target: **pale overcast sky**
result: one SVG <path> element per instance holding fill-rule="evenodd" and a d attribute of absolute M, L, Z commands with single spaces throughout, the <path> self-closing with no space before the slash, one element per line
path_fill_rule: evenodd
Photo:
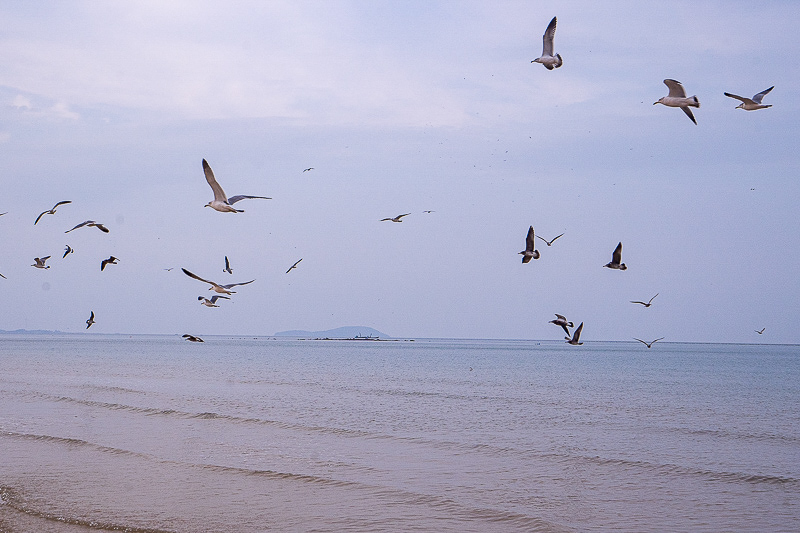
<path fill-rule="evenodd" d="M 5 2 L 0 8 L 0 168 L 4 185 L 0 222 L 0 290 L 5 303 L 0 329 L 46 329 L 81 332 L 92 309 L 98 321 L 89 332 L 268 335 L 287 329 L 321 330 L 346 325 L 368 325 L 396 337 L 561 339 L 564 332 L 548 322 L 557 312 L 584 326 L 583 340 L 665 339 L 675 341 L 800 343 L 800 208 L 799 10 L 795 1 L 644 2 L 292 1 L 282 2 Z M 226 193 L 271 196 L 235 204 L 246 213 L 221 213 L 202 207 L 213 198 L 200 165 L 206 157 Z M 663 78 L 677 79 L 701 101 L 696 126 L 678 109 L 652 104 L 667 92 Z M 180 266 L 221 284 L 256 279 L 215 310 L 198 304 L 207 286 L 180 273 Z M 553 15 L 559 17 L 554 47 L 565 63 L 553 72 L 530 62 L 541 54 L 543 32 Z M 522 265 L 520 255 L 529 225 L 547 239 L 565 233 L 551 248 L 538 240 L 541 259 Z M 749 96 L 774 85 L 765 110 L 744 112 L 723 91 Z M 625 272 L 602 268 L 622 240 Z M 108 225 L 109 235 L 90 228 L 63 232 L 88 218 Z M 72 200 L 34 226 L 37 215 L 62 200 Z M 48 255 L 49 270 L 32 269 L 33 258 Z M 100 273 L 100 261 L 111 254 L 121 260 Z M 401 225 L 378 220 L 408 212 Z M 659 294 L 651 308 L 630 304 Z M 228 255 L 234 275 L 221 272 Z M 76 251 L 62 260 L 67 243 Z"/>

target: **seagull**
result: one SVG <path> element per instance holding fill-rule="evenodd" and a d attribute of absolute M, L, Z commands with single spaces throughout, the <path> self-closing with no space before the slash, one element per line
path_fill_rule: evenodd
<path fill-rule="evenodd" d="M 225 285 L 221 285 L 216 283 L 212 281 L 206 280 L 192 273 L 184 268 L 181 270 L 188 276 L 203 282 L 211 284 L 209 290 L 213 290 L 218 293 L 225 294 L 229 295 L 237 291 L 230 291 L 229 289 L 235 286 L 248 284 L 253 282 L 253 280 L 247 282 L 239 283 L 234 283 Z"/>
<path fill-rule="evenodd" d="M 692 121 L 696 126 L 697 123 L 689 107 L 700 108 L 700 102 L 696 96 L 686 97 L 686 93 L 680 82 L 670 79 L 666 79 L 662 82 L 669 88 L 668 96 L 659 99 L 653 105 L 660 103 L 670 107 L 680 107 L 684 112 Z"/>
<path fill-rule="evenodd" d="M 658 341 L 663 339 L 663 337 L 654 340 L 650 342 L 649 343 L 640 339 L 636 338 L 633 339 L 636 340 L 646 345 L 648 349 L 651 348 L 654 343 Z"/>
<path fill-rule="evenodd" d="M 44 214 L 55 214 L 56 210 L 57 207 L 64 204 L 68 204 L 72 202 L 70 201 L 61 201 L 57 203 L 49 210 L 47 210 L 38 215 L 34 223 L 35 226 Z"/>
<path fill-rule="evenodd" d="M 427 213 L 428 214 L 433 213 L 436 211 L 430 210 L 424 210 L 423 213 Z"/>
<path fill-rule="evenodd" d="M 567 321 L 564 316 L 559 314 L 555 314 L 557 319 L 548 322 L 562 327 L 565 332 L 569 337 L 570 334 L 568 327 L 574 327 L 573 322 Z"/>
<path fill-rule="evenodd" d="M 115 257 L 111 255 L 108 259 L 102 260 L 101 265 L 101 271 L 103 271 L 107 264 L 112 264 L 116 265 L 119 260 Z"/>
<path fill-rule="evenodd" d="M 109 233 L 109 231 L 103 224 L 90 220 L 81 223 L 69 230 L 65 231 L 65 233 L 68 233 L 83 226 L 96 227 L 101 231 L 105 233 Z"/>
<path fill-rule="evenodd" d="M 92 310 L 89 318 L 86 322 L 87 326 L 86 329 L 89 329 L 95 322 L 94 318 L 95 316 Z"/>
<path fill-rule="evenodd" d="M 395 217 L 391 218 L 391 217 L 382 219 L 379 221 L 387 221 L 398 222 L 398 223 L 402 222 L 401 218 L 410 214 L 411 213 L 405 213 L 407 214 L 402 214 L 398 215 Z"/>
<path fill-rule="evenodd" d="M 658 296 L 658 293 L 650 299 L 647 303 L 640 301 L 630 301 L 630 303 L 640 304 L 647 308 L 649 308 L 652 304 L 653 299 L 657 296 Z"/>
<path fill-rule="evenodd" d="M 760 335 L 764 333 L 765 329 L 765 327 L 763 328 L 759 331 L 760 330 L 756 330 L 754 331 Z"/>
<path fill-rule="evenodd" d="M 291 270 L 296 268 L 300 261 L 301 263 L 302 259 L 303 258 L 301 258 L 292 265 L 286 272 L 288 274 Z"/>
<path fill-rule="evenodd" d="M 202 164 L 207 182 L 212 189 L 214 196 L 214 200 L 205 205 L 205 207 L 210 207 L 219 212 L 245 212 L 242 210 L 237 210 L 231 206 L 242 199 L 270 199 L 272 198 L 257 196 L 239 195 L 227 198 L 223 190 L 216 180 L 214 176 L 213 172 L 205 159 L 203 159 Z"/>
<path fill-rule="evenodd" d="M 9 212 L 2 212 L 4 213 L 0 213 L 0 216 L 2 216 L 8 213 Z"/>
<path fill-rule="evenodd" d="M 0 277 L 4 278 L 2 279 L 7 279 L 6 276 L 5 276 L 1 273 L 0 272 Z"/>
<path fill-rule="evenodd" d="M 315 169 L 313 168 L 315 167 L 310 167 L 305 169 L 304 168 L 303 172 L 307 172 Z"/>
<path fill-rule="evenodd" d="M 225 267 L 223 270 L 223 272 L 228 272 L 226 273 L 232 274 L 232 269 L 230 266 L 227 256 L 225 256 Z"/>
<path fill-rule="evenodd" d="M 204 340 L 199 337 L 187 334 L 182 335 L 182 336 L 185 340 L 193 342 L 204 342 Z"/>
<path fill-rule="evenodd" d="M 537 259 L 540 257 L 540 253 L 535 249 L 535 237 L 534 230 L 532 226 L 530 226 L 526 237 L 526 249 L 518 253 L 523 255 L 522 263 L 528 263 L 532 259 Z"/>
<path fill-rule="evenodd" d="M 35 258 L 35 263 L 31 266 L 42 269 L 48 269 L 51 267 L 49 266 L 45 266 L 45 264 L 46 260 L 50 258 L 52 256 L 45 256 L 47 257 L 39 258 Z"/>
<path fill-rule="evenodd" d="M 530 62 L 543 64 L 548 70 L 561 67 L 563 63 L 561 56 L 558 54 L 553 55 L 553 51 L 554 47 L 553 43 L 557 22 L 557 17 L 553 17 L 548 26 L 543 36 L 543 49 L 542 56 Z"/>
<path fill-rule="evenodd" d="M 74 250 L 68 245 L 66 245 L 66 248 L 64 253 L 62 257 L 62 259 L 66 257 L 69 254 L 74 252 Z"/>
<path fill-rule="evenodd" d="M 622 243 L 620 242 L 615 249 L 612 255 L 612 261 L 603 266 L 613 269 L 624 270 L 628 269 L 625 263 L 621 263 Z"/>
<path fill-rule="evenodd" d="M 735 108 L 737 109 L 741 108 L 748 111 L 768 108 L 772 105 L 765 105 L 761 104 L 763 97 L 771 91 L 775 87 L 773 86 L 755 95 L 750 99 L 726 92 L 722 93 L 726 96 L 740 100 L 742 103 Z"/>
<path fill-rule="evenodd" d="M 578 341 L 579 340 L 583 325 L 583 321 L 575 330 L 571 340 L 570 337 L 565 337 L 568 343 L 572 345 L 582 345 L 583 343 Z"/>
<path fill-rule="evenodd" d="M 210 300 L 202 296 L 199 296 L 198 299 L 204 305 L 208 307 L 218 307 L 220 306 L 215 304 L 218 299 L 222 298 L 227 299 L 231 299 L 226 296 L 217 295 L 213 295 Z"/>
<path fill-rule="evenodd" d="M 537 235 L 536 237 L 544 241 L 547 245 L 548 246 L 552 246 L 552 243 L 557 239 L 561 237 L 564 233 L 561 234 L 553 238 L 552 240 L 548 241 L 544 238 L 540 236 Z"/>

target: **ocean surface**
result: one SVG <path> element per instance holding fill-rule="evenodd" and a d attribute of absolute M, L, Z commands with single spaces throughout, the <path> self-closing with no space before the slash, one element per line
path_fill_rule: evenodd
<path fill-rule="evenodd" d="M 0 532 L 362 532 L 385 531 L 476 532 L 684 531 L 800 532 L 800 346 L 656 343 L 651 350 L 639 343 L 587 342 L 578 348 L 559 342 L 477 340 L 333 341 L 240 337 L 205 337 L 205 343 L 189 343 L 177 336 L 0 335 Z"/>

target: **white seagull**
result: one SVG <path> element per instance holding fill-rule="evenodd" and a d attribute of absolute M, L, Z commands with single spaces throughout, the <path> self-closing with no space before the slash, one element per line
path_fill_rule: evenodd
<path fill-rule="evenodd" d="M 303 258 L 301 258 L 292 265 L 286 272 L 288 274 L 291 270 L 296 268 L 300 261 L 301 263 L 302 259 Z"/>
<path fill-rule="evenodd" d="M 62 255 L 62 259 L 66 257 L 68 254 L 73 253 L 74 253 L 74 250 L 68 245 L 66 245 L 65 251 L 63 257 Z"/>
<path fill-rule="evenodd" d="M 539 63 L 544 65 L 549 70 L 561 67 L 563 63 L 560 54 L 553 54 L 554 46 L 553 42 L 557 24 L 557 17 L 553 17 L 548 26 L 543 36 L 543 49 L 542 56 L 531 61 L 533 63 Z"/>
<path fill-rule="evenodd" d="M 67 204 L 71 203 L 71 201 L 61 201 L 57 203 L 49 210 L 47 210 L 38 215 L 34 223 L 35 226 L 44 214 L 55 214 L 56 210 L 56 208 L 60 206 L 60 205 Z"/>
<path fill-rule="evenodd" d="M 198 298 L 202 305 L 209 307 L 220 307 L 216 303 L 217 299 L 223 298 L 224 299 L 230 299 L 229 297 L 225 296 L 218 295 L 215 295 L 208 299 L 200 295 Z"/>
<path fill-rule="evenodd" d="M 97 227 L 101 231 L 105 233 L 109 233 L 109 230 L 101 223 L 96 222 L 91 220 L 86 221 L 81 223 L 69 230 L 65 231 L 66 234 L 74 230 L 84 226 L 93 227 Z"/>
<path fill-rule="evenodd" d="M 398 215 L 395 217 L 390 217 L 379 220 L 381 221 L 390 221 L 400 223 L 402 222 L 401 218 L 408 215 L 411 213 L 405 213 L 407 214 L 402 214 Z"/>
<path fill-rule="evenodd" d="M 672 79 L 666 79 L 662 81 L 668 87 L 669 91 L 668 95 L 659 99 L 653 105 L 660 103 L 666 106 L 673 107 L 680 107 L 695 125 L 698 125 L 693 114 L 689 107 L 700 108 L 700 103 L 697 96 L 687 97 L 684 89 L 680 82 Z"/>
<path fill-rule="evenodd" d="M 221 187 L 215 179 L 213 172 L 205 159 L 203 159 L 202 164 L 207 182 L 212 189 L 214 196 L 214 200 L 205 205 L 205 207 L 210 207 L 219 212 L 243 212 L 245 211 L 235 209 L 232 205 L 241 200 L 246 199 L 272 199 L 267 197 L 243 195 L 239 195 L 228 198 Z"/>
<path fill-rule="evenodd" d="M 617 246 L 612 254 L 612 261 L 603 266 L 611 269 L 626 270 L 628 266 L 621 262 L 622 246 L 621 241 Z"/>
<path fill-rule="evenodd" d="M 45 265 L 46 260 L 50 258 L 52 256 L 46 256 L 41 258 L 37 257 L 33 260 L 35 260 L 35 264 L 30 265 L 36 268 L 43 269 L 49 269 L 50 265 L 46 266 Z"/>
<path fill-rule="evenodd" d="M 775 87 L 773 86 L 761 92 L 756 94 L 751 98 L 747 98 L 725 92 L 723 94 L 729 97 L 740 100 L 742 103 L 735 108 L 737 109 L 741 108 L 748 111 L 768 108 L 772 105 L 765 105 L 761 104 L 763 97 L 771 91 Z"/>
<path fill-rule="evenodd" d="M 540 257 L 540 253 L 535 249 L 535 239 L 534 228 L 530 225 L 526 238 L 526 249 L 518 253 L 524 256 L 522 258 L 522 263 L 528 263 L 532 259 L 537 259 Z"/>
<path fill-rule="evenodd" d="M 87 325 L 86 329 L 89 329 L 95 322 L 94 318 L 95 316 L 92 310 L 89 319 L 86 321 Z"/>
<path fill-rule="evenodd" d="M 187 334 L 182 335 L 182 336 L 185 340 L 193 342 L 205 342 L 202 338 L 195 336 Z"/>
<path fill-rule="evenodd" d="M 118 264 L 119 259 L 113 256 L 108 257 L 110 258 L 101 261 L 101 271 L 103 271 L 107 264 L 114 264 L 114 265 Z"/>
<path fill-rule="evenodd" d="M 232 274 L 232 269 L 230 266 L 229 260 L 228 259 L 226 255 L 225 257 L 225 267 L 223 270 L 223 272 L 228 272 L 226 273 Z"/>
<path fill-rule="evenodd" d="M 225 294 L 229 295 L 235 293 L 235 291 L 230 291 L 229 289 L 236 286 L 241 285 L 245 285 L 251 283 L 256 280 L 251 280 L 247 282 L 239 283 L 235 283 L 223 285 L 218 284 L 212 281 L 204 279 L 192 273 L 184 268 L 181 270 L 188 276 L 211 285 L 209 289 L 221 294 Z"/>
<path fill-rule="evenodd" d="M 536 237 L 544 241 L 547 245 L 548 246 L 552 246 L 553 242 L 565 234 L 563 233 L 559 235 L 553 238 L 553 239 L 549 241 L 542 237 L 537 235 Z"/>
<path fill-rule="evenodd" d="M 649 308 L 652 304 L 653 299 L 658 296 L 658 293 L 652 297 L 648 302 L 636 301 L 630 301 L 630 303 L 639 304 L 643 305 L 644 307 Z"/>
<path fill-rule="evenodd" d="M 575 345 L 582 345 L 583 343 L 579 341 L 583 325 L 583 321 L 575 330 L 571 339 L 569 337 L 565 337 L 568 344 Z"/>
<path fill-rule="evenodd" d="M 568 328 L 574 326 L 573 322 L 567 320 L 565 316 L 559 314 L 555 314 L 557 319 L 548 322 L 562 327 L 562 328 L 568 336 L 571 335 Z"/>

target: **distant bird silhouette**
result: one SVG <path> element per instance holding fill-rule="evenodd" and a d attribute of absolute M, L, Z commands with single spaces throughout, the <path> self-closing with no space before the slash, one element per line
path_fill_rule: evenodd
<path fill-rule="evenodd" d="M 583 325 L 583 321 L 575 330 L 571 339 L 569 337 L 565 337 L 568 343 L 572 345 L 582 345 L 583 343 L 579 341 Z"/>
<path fill-rule="evenodd" d="M 563 233 L 559 235 L 553 238 L 553 239 L 549 241 L 542 237 L 537 235 L 536 237 L 544 241 L 547 245 L 548 246 L 552 246 L 553 242 L 565 234 Z"/>
<path fill-rule="evenodd" d="M 43 269 L 49 269 L 50 267 L 49 265 L 45 266 L 45 261 L 51 257 L 49 255 L 42 258 L 35 258 L 35 263 L 30 266 L 32 266 L 36 268 Z"/>
<path fill-rule="evenodd" d="M 235 209 L 232 205 L 241 200 L 246 199 L 272 199 L 267 197 L 243 195 L 239 195 L 227 198 L 223 190 L 216 180 L 214 176 L 213 172 L 205 159 L 203 159 L 202 164 L 207 182 L 212 189 L 214 195 L 214 199 L 203 207 L 210 207 L 215 210 L 221 212 L 243 212 L 245 211 Z"/>
<path fill-rule="evenodd" d="M 557 17 L 553 17 L 543 35 L 543 49 L 541 57 L 533 60 L 532 63 L 539 63 L 545 66 L 549 70 L 561 67 L 563 63 L 560 54 L 553 54 L 554 50 L 554 39 L 557 23 Z"/>
<path fill-rule="evenodd" d="M 427 213 L 428 214 L 433 213 L 436 211 L 430 210 L 424 210 L 423 213 Z"/>
<path fill-rule="evenodd" d="M 187 334 L 182 335 L 182 336 L 185 340 L 193 342 L 205 342 L 202 338 L 195 336 Z"/>
<path fill-rule="evenodd" d="M 390 221 L 399 223 L 402 222 L 401 218 L 410 214 L 411 213 L 405 213 L 407 214 L 403 214 L 397 215 L 398 216 L 392 218 L 392 217 L 382 219 L 379 221 Z"/>
<path fill-rule="evenodd" d="M 8 213 L 9 212 L 2 212 L 4 213 L 0 213 L 0 216 L 2 216 Z"/>
<path fill-rule="evenodd" d="M 102 224 L 94 221 L 88 220 L 81 223 L 69 230 L 65 231 L 66 234 L 74 230 L 84 226 L 93 227 L 97 227 L 101 231 L 105 233 L 109 233 L 109 230 Z"/>
<path fill-rule="evenodd" d="M 92 310 L 89 318 L 86 322 L 87 326 L 86 329 L 89 329 L 95 322 L 94 318 L 96 318 Z"/>
<path fill-rule="evenodd" d="M 300 261 L 301 263 L 302 259 L 303 258 L 301 258 L 292 265 L 286 272 L 288 274 L 291 270 L 296 268 Z"/>
<path fill-rule="evenodd" d="M 231 299 L 227 296 L 215 295 L 208 299 L 202 296 L 199 296 L 198 299 L 204 305 L 208 307 L 220 307 L 217 305 L 215 305 L 216 301 L 221 298 L 226 299 Z"/>
<path fill-rule="evenodd" d="M 169 267 L 171 268 L 165 268 L 162 270 L 169 271 L 170 271 L 174 269 L 174 267 Z"/>
<path fill-rule="evenodd" d="M 666 79 L 662 81 L 669 88 L 668 96 L 659 99 L 653 105 L 660 103 L 666 106 L 673 107 L 677 107 L 681 108 L 694 124 L 697 125 L 695 118 L 689 107 L 700 108 L 700 103 L 697 96 L 687 97 L 684 89 L 680 82 L 672 79 Z"/>
<path fill-rule="evenodd" d="M 62 257 L 62 259 L 66 257 L 68 254 L 73 253 L 74 253 L 74 250 L 68 245 L 66 245 L 65 251 Z"/>
<path fill-rule="evenodd" d="M 620 242 L 615 249 L 612 255 L 612 261 L 603 266 L 611 269 L 626 270 L 627 266 L 623 263 L 621 261 L 622 247 L 622 243 Z"/>
<path fill-rule="evenodd" d="M 103 271 L 107 264 L 113 264 L 115 265 L 118 264 L 119 259 L 113 256 L 110 256 L 108 259 L 102 260 L 101 265 L 101 271 Z"/>
<path fill-rule="evenodd" d="M 211 285 L 209 290 L 213 290 L 218 293 L 229 295 L 236 292 L 228 289 L 240 285 L 245 285 L 251 283 L 256 280 L 247 281 L 249 282 L 227 284 L 225 285 L 221 285 L 209 280 L 204 279 L 192 273 L 184 268 L 181 270 L 188 276 Z"/>
<path fill-rule="evenodd" d="M 62 201 L 57 203 L 49 210 L 44 211 L 40 214 L 39 214 L 34 223 L 35 226 L 44 214 L 55 214 L 56 210 L 56 208 L 62 205 L 71 203 L 71 201 Z"/>
<path fill-rule="evenodd" d="M 756 333 L 760 334 L 760 335 L 764 333 L 765 329 L 765 327 L 763 328 L 759 331 L 760 330 L 755 330 Z"/>
<path fill-rule="evenodd" d="M 759 93 L 755 94 L 752 98 L 748 98 L 725 92 L 723 93 L 724 95 L 741 101 L 742 103 L 735 108 L 737 109 L 741 108 L 747 111 L 769 108 L 772 105 L 765 105 L 761 104 L 763 97 L 771 91 L 775 87 L 773 86 Z"/>
<path fill-rule="evenodd" d="M 226 255 L 225 257 L 225 267 L 223 270 L 223 272 L 228 272 L 226 273 L 232 274 L 232 269 L 230 266 L 229 260 L 228 259 Z"/>
<path fill-rule="evenodd" d="M 651 348 L 654 343 L 663 339 L 663 337 L 654 340 L 650 342 L 649 343 L 643 340 L 636 338 L 633 339 L 636 340 L 646 345 L 648 349 Z"/>
<path fill-rule="evenodd" d="M 540 257 L 540 253 L 535 249 L 535 239 L 534 228 L 530 225 L 526 238 L 526 249 L 518 253 L 524 256 L 522 258 L 522 263 L 528 263 L 532 259 L 537 259 Z"/>
<path fill-rule="evenodd" d="M 307 172 L 315 169 L 313 168 L 315 167 L 310 167 L 305 169 L 304 168 L 303 172 Z"/>
<path fill-rule="evenodd" d="M 567 320 L 563 315 L 555 314 L 557 319 L 548 322 L 562 327 L 566 334 L 566 335 L 570 336 L 571 334 L 568 328 L 574 327 L 573 322 Z"/>
<path fill-rule="evenodd" d="M 0 272 L 0 277 L 4 278 L 2 279 L 7 279 L 6 276 L 5 276 L 1 273 Z"/>
<path fill-rule="evenodd" d="M 640 304 L 647 308 L 649 308 L 652 304 L 653 299 L 658 296 L 658 293 L 650 299 L 647 303 L 640 301 L 630 301 L 630 303 Z"/>

